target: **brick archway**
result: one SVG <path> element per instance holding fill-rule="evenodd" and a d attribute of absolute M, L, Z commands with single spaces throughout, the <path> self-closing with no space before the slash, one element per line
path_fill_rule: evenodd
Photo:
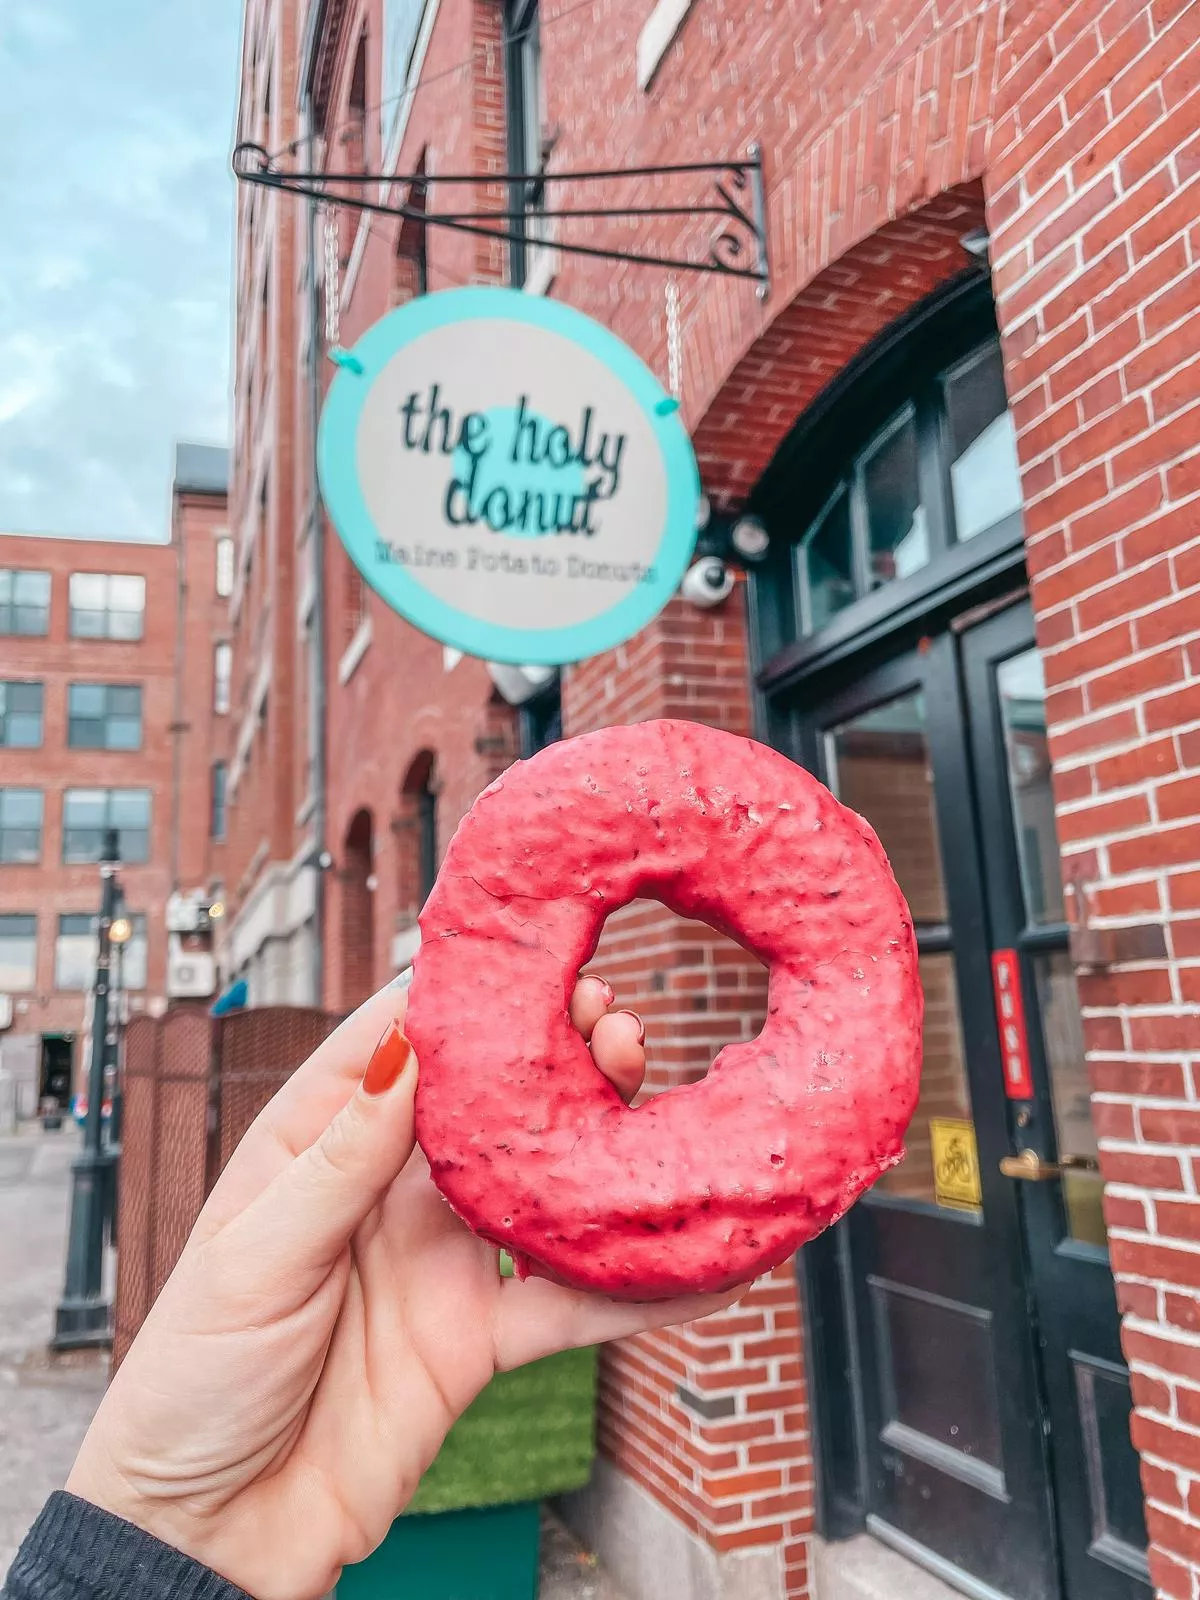
<path fill-rule="evenodd" d="M 937 196 L 921 209 L 888 224 L 833 263 L 803 288 L 745 353 L 713 397 L 695 430 L 694 439 L 705 490 L 716 503 L 726 507 L 740 506 L 799 417 L 872 339 L 940 286 L 972 265 L 961 239 L 984 224 L 983 185 L 974 182 Z"/>

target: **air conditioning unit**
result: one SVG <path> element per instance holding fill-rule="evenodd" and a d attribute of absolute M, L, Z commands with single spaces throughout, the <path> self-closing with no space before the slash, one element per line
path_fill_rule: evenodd
<path fill-rule="evenodd" d="M 12 1027 L 14 1012 L 12 995 L 0 994 L 0 1031 Z"/>
<path fill-rule="evenodd" d="M 210 928 L 209 909 L 209 896 L 203 891 L 197 890 L 187 894 L 176 892 L 169 897 L 166 908 L 166 923 L 168 933 L 184 934 L 206 931 Z"/>
<path fill-rule="evenodd" d="M 168 996 L 175 999 L 196 998 L 205 998 L 213 994 L 216 984 L 216 964 L 214 956 L 207 952 L 172 950 L 168 954 L 167 987 Z"/>

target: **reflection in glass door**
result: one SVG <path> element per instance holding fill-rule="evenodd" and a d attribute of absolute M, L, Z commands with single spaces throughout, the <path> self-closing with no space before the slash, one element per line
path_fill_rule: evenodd
<path fill-rule="evenodd" d="M 1106 1249 L 1097 1143 L 1090 1108 L 1090 1089 L 1074 971 L 1066 946 L 1067 934 L 1062 875 L 1057 836 L 1046 721 L 1044 675 L 1039 651 L 1029 647 L 997 665 L 995 679 L 1012 816 L 1012 832 L 1024 912 L 1024 928 L 1017 942 L 1026 949 L 1034 984 L 1059 1157 L 1071 1161 L 1061 1180 L 1070 1235 Z"/>
<path fill-rule="evenodd" d="M 1066 1600 L 1142 1600 L 1150 1594 L 1145 1549 L 1147 1540 L 1137 1458 L 1129 1437 L 1130 1396 L 1101 1204 L 1102 1192 L 1078 999 L 1068 940 L 1047 741 L 1044 681 L 1027 602 L 1001 612 L 963 635 L 962 646 L 993 949 L 1013 951 L 1027 1022 L 1031 1082 L 1010 1106 L 1012 1145 L 1003 1170 L 1021 1206 L 1051 1443 L 1050 1460 Z"/>
<path fill-rule="evenodd" d="M 844 804 L 872 821 L 907 899 L 918 938 L 920 973 L 925 995 L 924 1055 L 919 1106 L 906 1141 L 906 1159 L 880 1180 L 878 1189 L 935 1204 L 955 1187 L 949 1182 L 937 1183 L 937 1159 L 944 1159 L 953 1140 L 955 1153 L 971 1167 L 958 1175 L 959 1206 L 977 1205 L 973 1126 L 935 807 L 924 694 L 914 690 L 847 720 L 824 734 L 828 783 Z"/>

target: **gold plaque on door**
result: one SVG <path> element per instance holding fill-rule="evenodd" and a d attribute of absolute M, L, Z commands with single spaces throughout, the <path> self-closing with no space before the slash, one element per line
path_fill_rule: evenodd
<path fill-rule="evenodd" d="M 934 1178 L 935 1197 L 937 1205 L 960 1210 L 976 1211 L 981 1208 L 982 1200 L 979 1164 L 973 1123 L 965 1120 L 951 1119 L 931 1119 L 929 1124 Z"/>

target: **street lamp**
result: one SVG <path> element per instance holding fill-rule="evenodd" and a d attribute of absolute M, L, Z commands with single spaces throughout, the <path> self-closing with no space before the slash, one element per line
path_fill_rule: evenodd
<path fill-rule="evenodd" d="M 133 934 L 133 924 L 122 908 L 122 914 L 113 920 L 109 932 L 110 943 L 116 950 L 115 980 L 112 985 L 113 1002 L 111 1006 L 106 1069 L 111 1069 L 112 1080 L 111 1107 L 108 1130 L 108 1147 L 118 1154 L 121 1141 L 123 1102 L 122 1067 L 120 1045 L 123 1027 L 125 949 Z M 110 1208 L 109 1226 L 115 1238 L 116 1181 L 110 1185 L 108 1197 Z M 116 1166 L 114 1161 L 113 1176 L 115 1181 Z"/>
<path fill-rule="evenodd" d="M 104 1296 L 103 1274 L 105 1226 L 115 1153 L 103 1148 L 102 1125 L 105 1069 L 107 1052 L 111 936 L 118 900 L 119 839 L 115 828 L 105 832 L 100 868 L 101 900 L 88 1081 L 88 1101 L 82 1154 L 72 1163 L 72 1197 L 64 1290 L 57 1309 L 52 1347 L 63 1350 L 111 1343 L 110 1308 Z"/>

